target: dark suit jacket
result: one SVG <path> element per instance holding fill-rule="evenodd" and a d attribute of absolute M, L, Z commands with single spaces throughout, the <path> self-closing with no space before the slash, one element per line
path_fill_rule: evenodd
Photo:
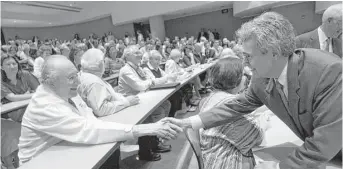
<path fill-rule="evenodd" d="M 191 58 L 190 56 L 185 55 L 183 58 L 183 62 L 185 67 L 188 67 L 192 65 Z M 194 59 L 195 63 L 200 63 L 199 57 L 197 55 L 196 57 L 194 53 Z"/>
<path fill-rule="evenodd" d="M 318 28 L 314 30 L 303 34 L 296 37 L 296 44 L 297 48 L 311 48 L 320 49 L 320 45 L 318 32 Z M 334 53 L 340 57 L 341 59 L 342 57 L 342 38 L 336 38 L 332 40 L 333 53 Z"/>
<path fill-rule="evenodd" d="M 304 144 L 291 153 L 286 160 L 280 162 L 280 169 L 304 169 L 313 167 L 315 168 L 321 163 L 327 162 L 335 156 L 342 148 L 342 60 L 333 54 L 328 52 L 316 49 L 298 49 L 293 56 L 289 57 L 287 73 L 288 85 L 288 105 L 285 105 L 281 98 L 279 93 L 276 88 L 273 80 L 264 78 L 252 77 L 252 81 L 248 89 L 232 101 L 223 104 L 207 112 L 200 113 L 200 117 L 205 127 L 208 128 L 224 124 L 234 116 L 250 113 L 259 107 L 265 105 L 276 115 L 300 138 L 304 141 Z"/>

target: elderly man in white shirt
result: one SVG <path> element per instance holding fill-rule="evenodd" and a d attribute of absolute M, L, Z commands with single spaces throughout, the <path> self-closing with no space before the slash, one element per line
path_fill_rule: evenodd
<path fill-rule="evenodd" d="M 38 87 L 29 104 L 23 117 L 22 124 L 21 135 L 19 141 L 19 151 L 18 155 L 21 162 L 23 163 L 27 162 L 50 147 L 64 140 L 70 142 L 88 144 L 97 144 L 121 141 L 132 139 L 138 137 L 149 135 L 157 135 L 164 138 L 173 138 L 181 129 L 174 125 L 158 122 L 153 124 L 131 125 L 102 121 L 97 119 L 93 114 L 81 112 L 70 98 L 77 96 L 77 87 L 79 84 L 79 79 L 77 70 L 71 61 L 58 55 L 54 55 L 49 57 L 44 63 L 42 71 L 42 84 Z"/>
<path fill-rule="evenodd" d="M 124 96 L 135 95 L 141 92 L 147 91 L 150 87 L 155 85 L 158 81 L 157 79 L 151 78 L 147 75 L 139 65 L 141 62 L 142 57 L 142 53 L 137 46 L 132 46 L 127 47 L 124 51 L 123 57 L 125 58 L 127 62 L 125 66 L 120 69 L 118 87 L 118 92 L 122 93 Z M 155 161 L 162 159 L 158 153 L 159 152 L 167 152 L 171 150 L 171 146 L 168 146 L 161 144 L 157 137 L 143 137 L 138 140 L 139 148 L 139 158 L 144 160 Z M 168 116 L 171 107 L 171 103 L 167 100 L 160 105 L 146 120 L 145 123 L 155 122 L 163 118 Z"/>
<path fill-rule="evenodd" d="M 127 107 L 138 104 L 139 100 L 138 96 L 132 96 L 124 97 L 122 94 L 115 92 L 111 85 L 105 81 L 101 78 L 103 74 L 105 69 L 104 60 L 104 54 L 98 49 L 92 48 L 85 52 L 81 59 L 80 86 L 79 84 L 77 92 L 86 103 L 92 109 L 95 116 L 100 117 L 110 115 L 115 113 Z"/>

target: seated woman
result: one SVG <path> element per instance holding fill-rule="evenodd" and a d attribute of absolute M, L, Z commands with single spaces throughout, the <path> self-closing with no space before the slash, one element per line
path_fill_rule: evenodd
<path fill-rule="evenodd" d="M 255 164 L 253 154 L 251 149 L 261 143 L 263 139 L 263 134 L 268 126 L 268 115 L 253 113 L 248 115 L 238 117 L 231 120 L 227 124 L 206 130 L 200 130 L 200 143 L 205 169 L 253 169 Z M 235 97 L 244 87 L 245 78 L 243 75 L 243 65 L 241 59 L 233 57 L 222 58 L 211 70 L 210 82 L 214 90 L 208 97 L 201 101 L 200 106 L 200 112 L 205 112 L 210 109 Z"/>
<path fill-rule="evenodd" d="M 20 65 L 16 58 L 12 56 L 8 56 L 4 54 L 1 57 L 1 68 L 2 66 L 1 75 L 1 103 L 4 104 L 11 102 L 26 100 L 31 98 L 33 94 L 32 94 L 36 89 L 39 84 L 38 80 L 30 73 L 24 70 L 22 70 Z M 21 122 L 22 118 L 25 108 L 22 108 L 7 114 L 8 117 L 17 122 Z"/>

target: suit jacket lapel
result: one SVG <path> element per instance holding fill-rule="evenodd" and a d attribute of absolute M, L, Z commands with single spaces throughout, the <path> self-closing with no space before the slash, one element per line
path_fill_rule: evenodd
<path fill-rule="evenodd" d="M 338 38 L 334 38 L 333 40 L 332 38 L 332 43 L 333 53 L 334 53 L 340 57 L 341 59 L 342 57 L 342 41 Z"/>
<path fill-rule="evenodd" d="M 301 135 L 304 135 L 299 119 L 298 109 L 299 105 L 299 102 L 300 98 L 298 94 L 300 87 L 298 76 L 299 76 L 299 72 L 302 61 L 300 56 L 296 54 L 292 54 L 294 55 L 289 58 L 288 65 L 287 74 L 288 94 L 288 107 L 291 115 Z"/>

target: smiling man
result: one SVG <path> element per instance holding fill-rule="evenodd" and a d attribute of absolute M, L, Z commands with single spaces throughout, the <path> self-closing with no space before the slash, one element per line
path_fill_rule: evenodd
<path fill-rule="evenodd" d="M 170 118 L 165 120 L 183 127 L 187 127 L 195 129 L 204 128 L 206 129 L 221 125 L 226 123 L 236 116 L 244 115 L 252 112 L 261 106 L 265 105 L 281 119 L 300 139 L 304 141 L 303 145 L 297 148 L 285 159 L 278 163 L 273 161 L 263 162 L 254 167 L 257 169 L 311 169 L 320 167 L 336 156 L 341 159 L 342 139 L 342 64 L 341 59 L 331 53 L 316 49 L 300 49 L 296 50 L 294 29 L 292 25 L 286 18 L 279 14 L 274 12 L 267 12 L 244 24 L 241 27 L 236 33 L 238 38 L 242 44 L 244 53 L 248 63 L 253 70 L 253 76 L 249 88 L 237 97 L 231 101 L 226 102 L 206 112 L 202 112 L 198 115 L 185 119 L 181 120 Z"/>

